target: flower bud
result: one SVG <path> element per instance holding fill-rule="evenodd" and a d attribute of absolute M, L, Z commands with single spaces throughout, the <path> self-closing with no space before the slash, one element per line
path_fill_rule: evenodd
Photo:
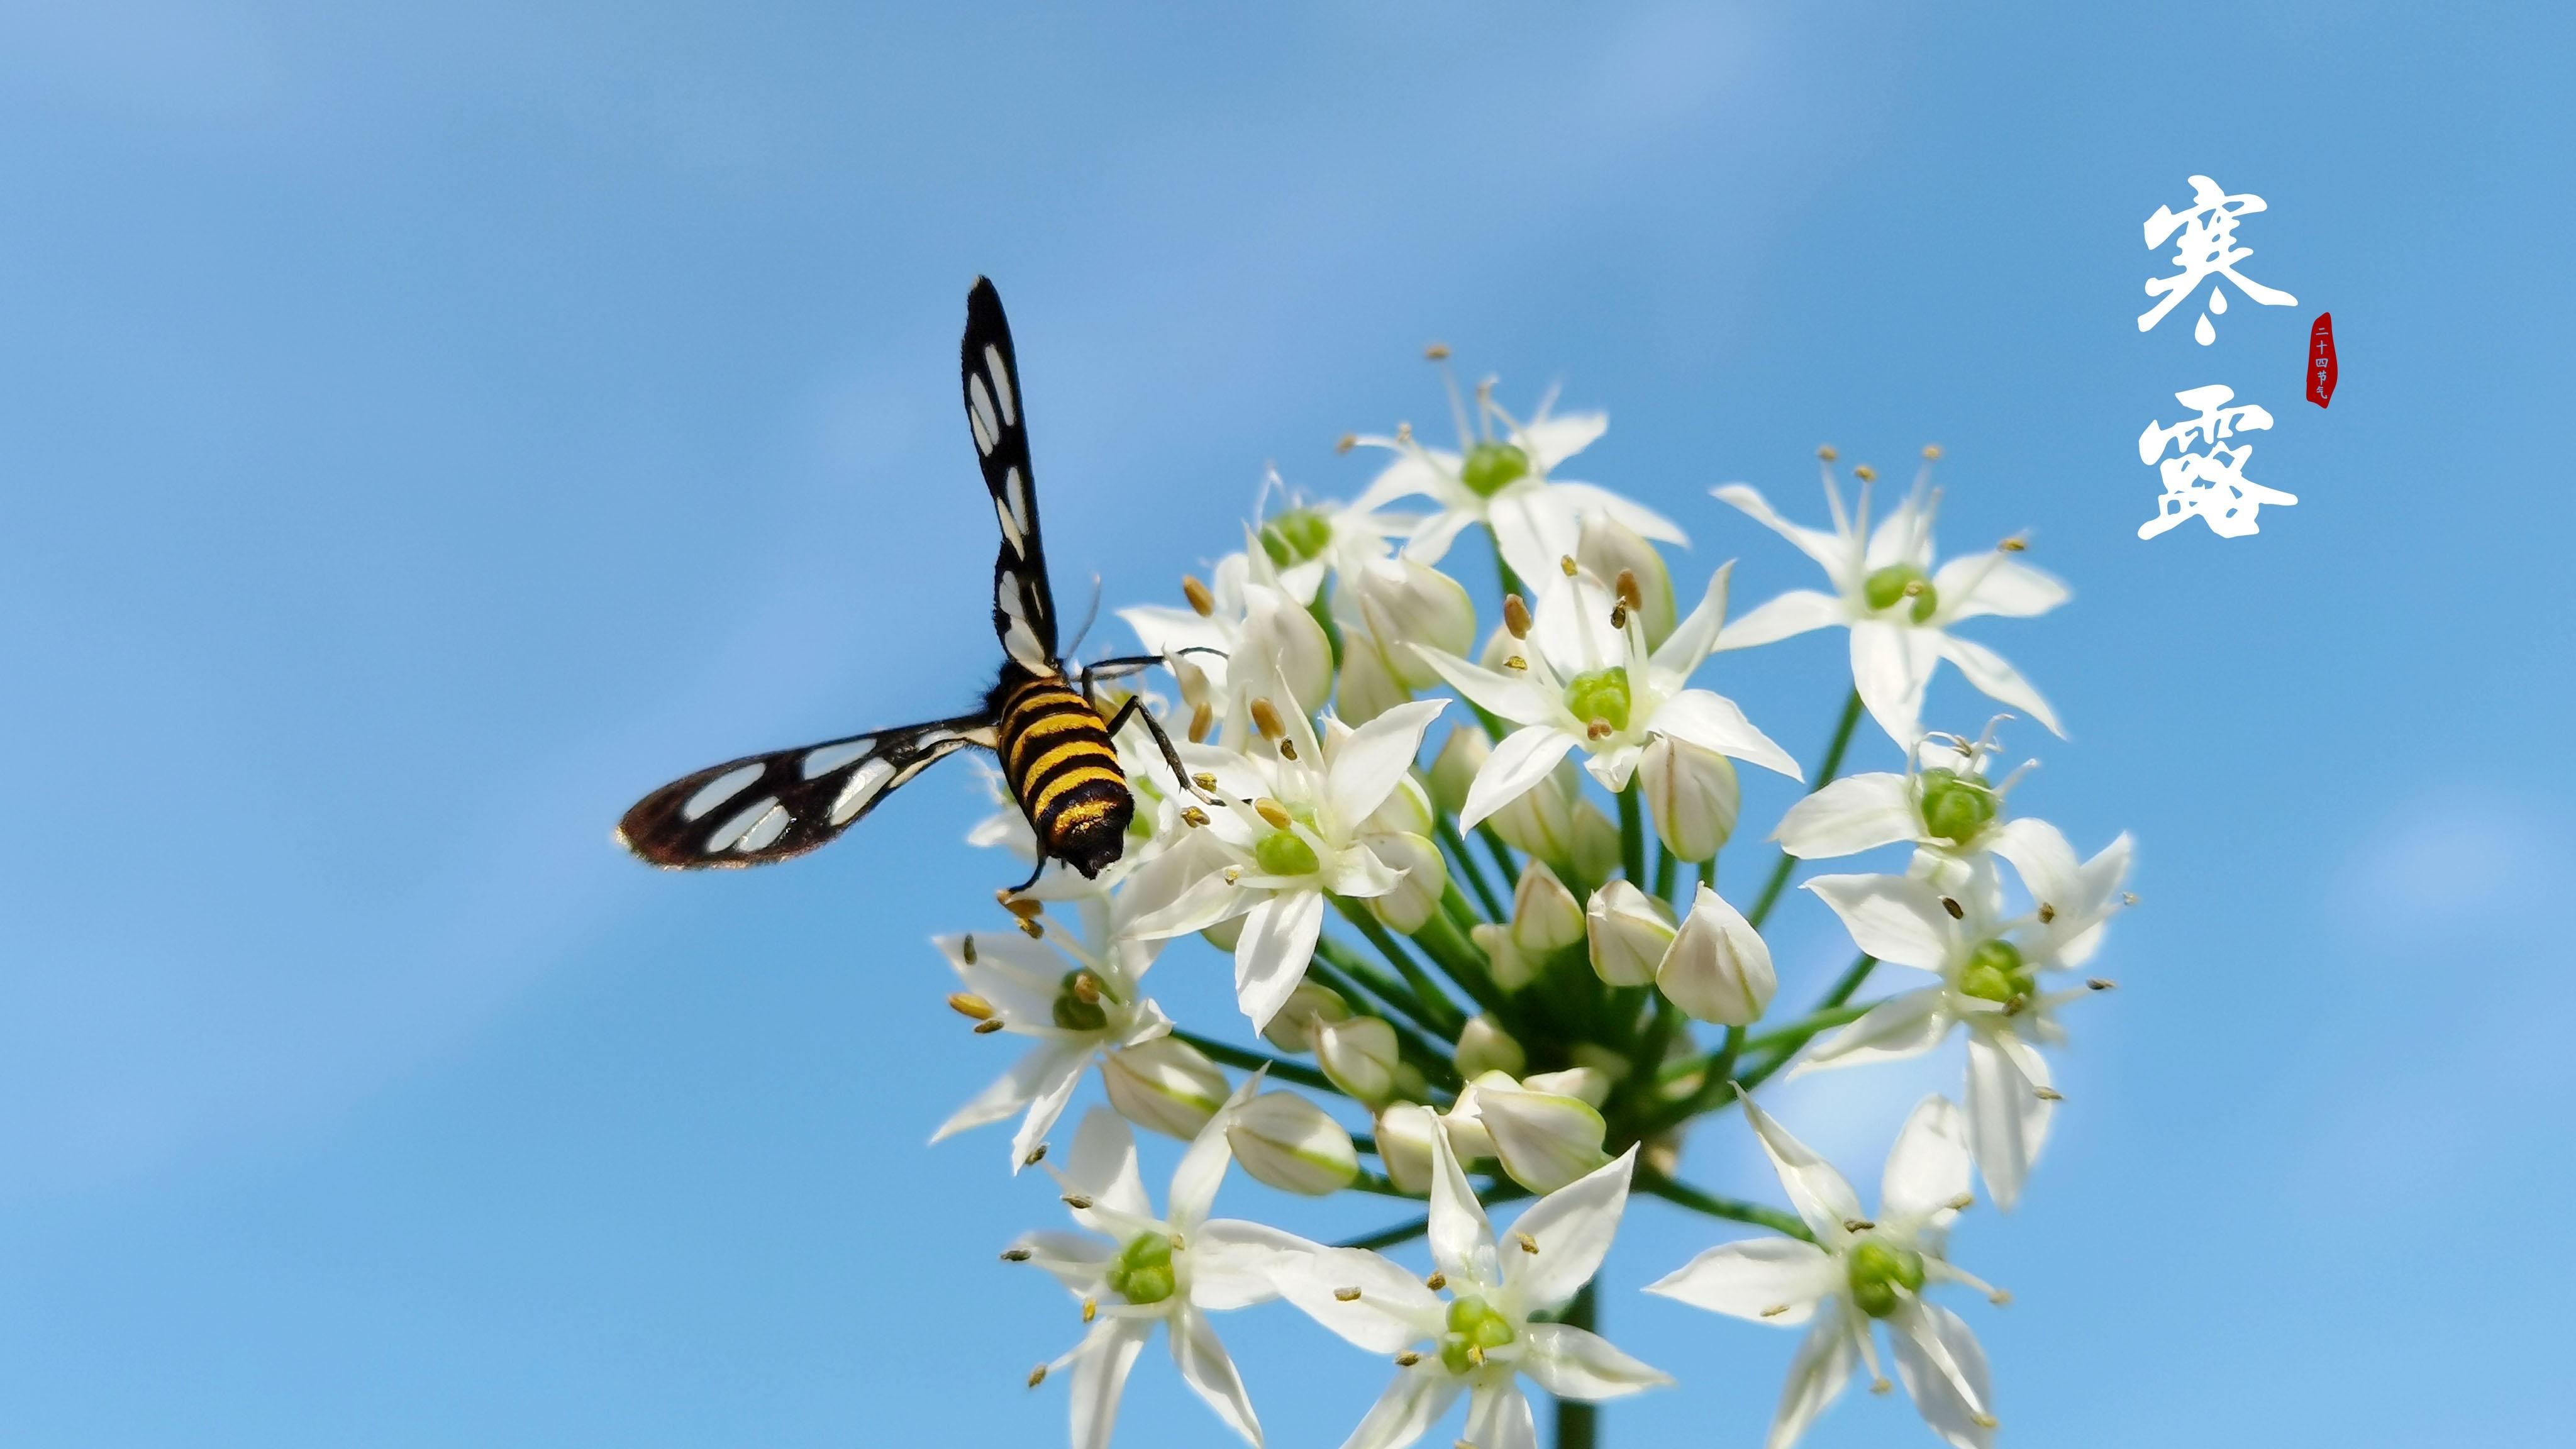
<path fill-rule="evenodd" d="M 1337 1022 L 1349 1019 L 1353 1013 L 1345 1000 L 1332 989 L 1311 981 L 1301 981 L 1261 1033 L 1264 1038 L 1284 1051 L 1301 1054 L 1313 1051 L 1313 1028 L 1320 1022 Z"/>
<path fill-rule="evenodd" d="M 1339 677 L 1336 705 L 1339 718 L 1353 725 L 1363 724 L 1412 699 L 1411 691 L 1398 678 L 1385 652 L 1366 634 L 1345 628 L 1344 636 L 1346 648 Z"/>
<path fill-rule="evenodd" d="M 1462 811 L 1474 778 L 1490 754 L 1490 743 L 1482 731 L 1470 725 L 1451 728 L 1434 759 L 1430 771 L 1430 799 L 1441 813 L 1454 817 Z"/>
<path fill-rule="evenodd" d="M 1660 554 L 1650 542 L 1605 514 L 1595 512 L 1584 515 L 1576 556 L 1579 564 L 1600 579 L 1615 579 L 1624 571 L 1632 572 L 1642 595 L 1640 612 L 1649 649 L 1660 646 L 1676 627 L 1677 617 L 1670 573 Z"/>
<path fill-rule="evenodd" d="M 1577 767 L 1569 761 L 1550 777 L 1531 787 L 1490 816 L 1488 821 L 1507 844 L 1526 854 L 1558 864 L 1571 863 L 1575 855 L 1575 804 L 1579 788 L 1575 773 Z M 1616 860 L 1616 829 L 1612 827 L 1613 859 Z"/>
<path fill-rule="evenodd" d="M 1609 1075 L 1593 1067 L 1578 1066 L 1560 1071 L 1536 1074 L 1523 1078 L 1521 1084 L 1526 1090 L 1578 1098 L 1596 1108 L 1605 1103 L 1615 1083 Z"/>
<path fill-rule="evenodd" d="M 1533 859 L 1525 867 L 1514 894 L 1511 931 L 1514 942 L 1527 954 L 1538 955 L 1568 947 L 1585 938 L 1585 920 L 1583 907 L 1544 861 Z"/>
<path fill-rule="evenodd" d="M 1590 958 L 1597 976 L 1609 986 L 1641 986 L 1654 980 L 1657 968 L 1675 937 L 1676 929 L 1658 908 L 1663 904 L 1626 880 L 1613 880 L 1592 896 L 1585 915 Z"/>
<path fill-rule="evenodd" d="M 1499 1071 L 1515 1076 L 1526 1066 L 1526 1057 L 1522 1048 L 1490 1014 L 1480 1014 L 1465 1023 L 1453 1053 L 1453 1061 L 1462 1077 L 1473 1078 L 1487 1071 Z"/>
<path fill-rule="evenodd" d="M 1374 647 L 1398 682 L 1416 689 L 1440 684 L 1440 675 L 1407 645 L 1416 644 L 1453 655 L 1464 655 L 1475 643 L 1474 608 L 1465 587 L 1451 577 L 1414 559 L 1389 558 L 1376 561 L 1358 571 L 1351 590 L 1352 602 Z"/>
<path fill-rule="evenodd" d="M 1389 1180 L 1400 1190 L 1416 1195 L 1429 1193 L 1434 1165 L 1433 1134 L 1441 1130 L 1437 1117 L 1426 1107 L 1402 1101 L 1385 1107 L 1375 1117 L 1374 1138 Z"/>
<path fill-rule="evenodd" d="M 1358 1156 L 1347 1132 L 1325 1110 L 1295 1092 L 1278 1091 L 1261 1094 L 1235 1111 L 1225 1132 L 1235 1160 L 1257 1181 L 1300 1195 L 1323 1196 L 1349 1186 L 1358 1174 Z"/>
<path fill-rule="evenodd" d="M 1638 763 L 1639 780 L 1657 835 L 1675 858 L 1696 862 L 1713 858 L 1732 835 L 1740 803 L 1740 786 L 1733 763 L 1722 754 L 1660 734 L 1650 740 Z"/>
<path fill-rule="evenodd" d="M 1535 977 L 1538 965 L 1513 943 L 1509 927 L 1490 923 L 1477 923 L 1470 928 L 1471 940 L 1487 957 L 1489 974 L 1498 986 L 1505 991 L 1517 991 L 1528 985 Z"/>
<path fill-rule="evenodd" d="M 1393 891 L 1366 901 L 1369 908 L 1383 923 L 1407 935 L 1420 930 L 1439 909 L 1447 880 L 1445 862 L 1437 846 L 1421 835 L 1407 833 L 1368 836 L 1366 846 L 1385 864 L 1404 873 Z"/>
<path fill-rule="evenodd" d="M 1408 771 L 1382 805 L 1362 822 L 1355 834 L 1406 833 L 1429 836 L 1437 829 L 1437 818 L 1433 811 L 1430 793 L 1415 774 Z"/>
<path fill-rule="evenodd" d="M 1301 708 L 1312 708 L 1330 695 L 1333 682 L 1333 661 L 1330 643 L 1321 626 L 1308 611 L 1277 590 L 1260 585 L 1246 585 L 1247 615 L 1237 657 L 1273 661 Z"/>
<path fill-rule="evenodd" d="M 1768 948 L 1745 918 L 1708 886 L 1698 887 L 1690 913 L 1657 971 L 1657 983 L 1665 996 L 1692 1018 L 1732 1026 L 1747 1026 L 1763 1015 L 1777 982 Z"/>
<path fill-rule="evenodd" d="M 1101 1075 L 1111 1107 L 1120 1115 L 1138 1126 L 1186 1140 L 1194 1137 L 1225 1103 L 1229 1090 L 1221 1070 L 1201 1052 L 1172 1036 L 1160 1036 L 1107 1055 Z"/>
<path fill-rule="evenodd" d="M 1520 1090 L 1487 1089 L 1478 1092 L 1477 1108 L 1505 1172 L 1515 1181 L 1536 1192 L 1553 1192 L 1610 1161 L 1602 1146 L 1606 1125 L 1597 1109 L 1575 1097 Z"/>
<path fill-rule="evenodd" d="M 1625 1052 L 1596 1043 L 1575 1042 L 1568 1049 L 1568 1054 L 1579 1068 L 1585 1068 L 1600 1074 L 1604 1079 L 1614 1085 L 1625 1080 L 1631 1074 L 1631 1061 Z"/>
<path fill-rule="evenodd" d="M 1462 1163 L 1495 1157 L 1495 1145 L 1480 1114 L 1480 1106 L 1484 1093 L 1492 1091 L 1518 1091 L 1520 1086 L 1508 1073 L 1489 1069 L 1469 1079 L 1448 1111 L 1439 1118 L 1454 1154 Z"/>
<path fill-rule="evenodd" d="M 1572 866 L 1581 879 L 1604 879 L 1617 873 L 1622 865 L 1622 849 L 1619 828 L 1602 809 L 1587 798 L 1580 798 L 1574 804 L 1571 812 L 1573 829 Z"/>
<path fill-rule="evenodd" d="M 1396 1035 L 1391 1025 L 1378 1017 L 1355 1016 L 1339 1022 L 1317 1021 L 1311 1030 L 1317 1061 L 1327 1076 L 1338 1088 L 1364 1103 L 1376 1104 L 1386 1101 L 1393 1093 L 1398 1055 Z"/>

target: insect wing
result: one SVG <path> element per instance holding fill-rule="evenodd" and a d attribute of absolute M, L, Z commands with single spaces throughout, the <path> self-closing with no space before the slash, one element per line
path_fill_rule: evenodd
<path fill-rule="evenodd" d="M 980 714 L 744 758 L 709 767 L 659 788 L 632 807 L 619 823 L 617 841 L 646 862 L 668 868 L 721 868 L 764 864 L 802 854 L 832 840 L 934 761 L 969 745 L 992 745 L 990 722 Z"/>
<path fill-rule="evenodd" d="M 979 465 L 995 506 L 1001 534 L 994 579 L 994 627 L 1011 658 L 1034 673 L 1053 670 L 1057 653 L 1057 634 L 1033 488 L 1025 417 L 1012 340 L 998 293 L 988 279 L 978 278 L 969 294 L 966 325 L 961 344 L 961 386 Z"/>

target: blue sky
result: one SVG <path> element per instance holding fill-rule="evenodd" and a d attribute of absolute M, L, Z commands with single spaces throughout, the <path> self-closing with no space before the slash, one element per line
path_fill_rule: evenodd
<path fill-rule="evenodd" d="M 1971 1314 L 1996 1361 L 2008 1444 L 2503 1443 L 2559 1423 L 2567 1261 L 2548 1224 L 2569 1191 L 2570 1007 L 2552 908 L 2570 861 L 2563 395 L 2569 374 L 2563 17 L 2527 10 L 2176 6 L 2111 18 L 2047 7 L 1322 5 L 1240 13 L 1041 7 L 852 14 L 848 7 L 116 4 L 0 8 L 0 738 L 19 770 L 0 850 L 0 1435 L 30 1445 L 1055 1443 L 1063 1399 L 1017 1386 L 1076 1329 L 1058 1297 L 991 1254 L 1060 1211 L 1042 1184 L 1004 1182 L 998 1136 L 921 1144 L 1005 1054 L 958 1031 L 927 935 L 983 922 L 996 865 L 958 840 L 982 806 L 971 769 L 929 776 L 832 851 L 780 870 L 675 879 L 614 853 L 606 829 L 642 789 L 715 758 L 959 708 L 996 655 L 982 615 L 990 535 L 948 369 L 967 280 L 988 271 L 1012 304 L 1060 588 L 1141 602 L 1228 545 L 1264 471 L 1348 497 L 1368 475 L 1334 438 L 1444 411 L 1419 348 L 1437 337 L 1522 405 L 1551 383 L 1614 422 L 1581 471 L 1679 518 L 1748 603 L 1807 580 L 1805 562 L 1705 497 L 1742 478 L 1811 517 L 1816 444 L 1898 468 L 1926 441 L 1946 447 L 1944 537 L 1968 549 L 2024 527 L 2075 603 L 1977 630 L 2048 691 L 2071 730 L 2018 800 L 2089 847 L 2136 832 L 2140 890 L 2062 1065 L 2068 1108 L 2026 1204 L 1963 1226 L 1956 1255 L 2019 1299 Z M 1756 1443 L 1793 1340 L 1625 1293 L 1714 1236 L 1649 1204 L 1614 1257 L 1606 1329 L 1686 1382 L 1610 1413 L 1613 1438 Z M 2133 439 L 2209 380 L 2276 413 L 2249 473 L 2301 496 L 2250 540 L 2133 537 L 2156 489 Z M 2141 220 L 2199 171 L 2269 198 L 2246 269 L 2301 305 L 2232 310 L 2205 351 L 2180 317 L 2140 337 Z M 1277 1444 L 1337 1443 L 1382 1368 L 1277 1309 L 1226 1324 Z M 1866 1181 L 1913 1096 L 1956 1080 L 1948 1059 L 1782 1091 L 1777 1110 Z M 1718 663 L 1716 681 L 1804 759 L 1839 702 L 1837 643 L 1822 635 Z M 1214 1427 L 1149 1360 L 1121 1442 L 1205 1442 Z M 1839 965 L 1830 919 L 1804 901 L 1778 917 L 1784 992 L 1809 993 Z M 1902 1405 L 1854 1396 L 1810 1443 L 1932 1443 Z M 1304 1208 L 1238 1185 L 1226 1206 L 1323 1236 L 1377 1225 L 1366 1203 Z M 2334 311 L 2344 372 L 2330 411 L 2298 400 L 2307 320 Z M 1222 1021 L 1218 961 L 1192 948 L 1157 973 L 1167 1003 Z M 1770 1194 L 1734 1126 L 1692 1148 L 1712 1187 Z M 1934 706 L 1984 718 L 1954 678 Z"/>

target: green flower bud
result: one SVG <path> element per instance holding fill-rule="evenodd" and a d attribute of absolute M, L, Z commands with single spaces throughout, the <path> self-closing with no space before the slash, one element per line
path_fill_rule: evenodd
<path fill-rule="evenodd" d="M 1957 988 L 1962 994 L 1988 1001 L 2007 1003 L 2030 992 L 2036 985 L 2020 951 L 2009 940 L 1993 939 L 1981 944 L 1972 952 L 1959 974 Z"/>
<path fill-rule="evenodd" d="M 1332 533 L 1330 522 L 1320 513 L 1312 509 L 1298 508 L 1277 515 L 1261 527 L 1259 537 L 1263 549 L 1276 567 L 1287 568 L 1315 558 L 1329 546 Z"/>
<path fill-rule="evenodd" d="M 1077 969 L 1064 973 L 1051 1012 L 1054 1025 L 1063 1030 L 1088 1032 L 1102 1030 L 1107 1024 L 1107 1016 L 1101 1001 L 1105 993 L 1099 978 L 1086 970 Z M 1089 1000 L 1079 988 L 1088 979 Z"/>
<path fill-rule="evenodd" d="M 1565 687 L 1566 704 L 1577 720 L 1588 723 L 1596 720 L 1606 722 L 1614 732 L 1626 730 L 1630 718 L 1631 692 L 1627 671 L 1622 667 L 1613 667 L 1579 675 Z"/>
<path fill-rule="evenodd" d="M 1916 1251 L 1896 1247 L 1871 1238 L 1858 1244 L 1847 1257 L 1847 1276 L 1855 1304 L 1871 1317 L 1885 1318 L 1898 1308 L 1900 1291 L 1909 1293 L 1919 1291 L 1925 1280 L 1922 1255 Z"/>
<path fill-rule="evenodd" d="M 1470 1350 L 1489 1351 L 1512 1342 L 1515 1336 L 1508 1321 L 1480 1298 L 1464 1297 L 1452 1301 L 1447 1308 L 1446 1329 L 1438 1343 L 1443 1364 L 1452 1374 L 1465 1374 L 1478 1364 L 1482 1353 L 1471 1354 Z"/>
<path fill-rule="evenodd" d="M 1172 1262 L 1173 1248 L 1167 1234 L 1148 1231 L 1127 1242 L 1106 1273 L 1107 1285 L 1133 1305 L 1149 1305 L 1165 1301 L 1176 1291 L 1176 1277 Z"/>
<path fill-rule="evenodd" d="M 1864 599 L 1872 611 L 1885 610 L 1910 594 L 1914 600 L 1910 613 L 1914 623 L 1927 622 L 1938 606 L 1937 591 L 1921 569 L 1911 564 L 1893 564 L 1872 572 L 1864 582 Z"/>
<path fill-rule="evenodd" d="M 1254 847 L 1255 860 L 1263 872 L 1276 876 L 1293 876 L 1311 874 L 1319 868 L 1319 860 L 1313 848 L 1301 837 L 1289 830 L 1273 830 L 1261 838 Z"/>
<path fill-rule="evenodd" d="M 1945 768 L 1926 769 L 1921 776 L 1921 812 L 1929 834 L 1962 846 L 1990 825 L 1999 811 L 1996 796 L 1983 779 L 1975 775 L 1963 775 Z"/>
<path fill-rule="evenodd" d="M 1461 470 L 1461 482 L 1480 497 L 1490 497 L 1507 485 L 1530 474 L 1530 459 L 1522 449 L 1512 444 L 1487 441 L 1473 445 L 1465 455 Z"/>

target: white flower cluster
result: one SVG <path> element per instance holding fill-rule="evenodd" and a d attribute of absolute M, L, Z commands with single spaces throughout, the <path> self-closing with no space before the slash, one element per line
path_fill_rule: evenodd
<path fill-rule="evenodd" d="M 1821 563 L 1831 588 L 1790 592 L 1729 623 L 1725 566 L 1680 610 L 1664 550 L 1683 530 L 1620 496 L 1555 474 L 1607 426 L 1600 414 L 1512 419 L 1482 388 L 1454 452 L 1395 435 L 1350 440 L 1394 455 L 1355 505 L 1287 500 L 1174 606 L 1121 612 L 1180 685 L 1168 718 L 1191 781 L 1176 780 L 1155 750 L 1120 741 L 1139 803 L 1122 861 L 1093 880 L 1050 870 L 994 931 L 939 939 L 975 1033 L 1026 1037 L 1027 1053 L 939 1134 L 1019 1116 L 1009 1163 L 1050 1173 L 1081 1232 L 1032 1232 L 1003 1255 L 1044 1268 L 1079 1302 L 1080 1341 L 1030 1378 L 1069 1377 L 1073 1449 L 1108 1445 L 1126 1375 L 1160 1323 L 1181 1376 L 1230 1429 L 1258 1446 L 1263 1432 L 1212 1314 L 1283 1299 L 1395 1370 L 1344 1449 L 1401 1449 L 1464 1396 L 1473 1449 L 1536 1449 L 1529 1381 L 1551 1397 L 1562 1436 L 1593 1404 L 1673 1382 L 1592 1331 L 1601 1308 L 1594 1284 L 1633 1190 L 1775 1234 L 1715 1245 L 1646 1290 L 1756 1323 L 1809 1326 L 1769 1428 L 1770 1449 L 1789 1445 L 1863 1363 L 1881 1391 L 1876 1325 L 1921 1416 L 1948 1442 L 1985 1449 L 1997 1424 L 1987 1361 L 1965 1322 L 1928 1295 L 1947 1286 L 2004 1299 L 1946 1259 L 1951 1222 L 1972 1203 L 1972 1163 L 2000 1208 L 2021 1195 L 2058 1103 L 2043 1050 L 2064 1040 L 2063 1008 L 2108 981 L 2061 985 L 2096 953 L 2129 867 L 2126 836 L 2084 860 L 2051 825 L 2005 811 L 2015 779 L 1993 779 L 1994 740 L 1924 731 L 1925 683 L 1942 658 L 1991 697 L 2056 729 L 2046 702 L 1998 655 L 1951 632 L 1975 616 L 2042 614 L 2068 595 L 2020 558 L 2020 541 L 1935 566 L 1929 472 L 1873 526 L 1869 469 L 1849 510 L 1824 452 L 1831 532 L 1792 525 L 1741 483 L 1714 492 Z M 1877 1209 L 1753 1101 L 1770 1078 L 1926 1053 L 1958 1030 L 1968 1039 L 1965 1090 L 1917 1106 L 1888 1161 Z M 1840 726 L 1813 778 L 1705 678 L 1711 657 L 1832 624 L 1849 629 L 1852 680 Z M 1759 929 L 1800 862 L 1903 844 L 1914 852 L 1900 873 L 1815 875 L 1804 884 L 1839 915 L 1861 953 L 1801 1014 L 1773 1014 L 1781 973 Z M 1423 1202 L 1416 1219 L 1341 1248 L 1209 1214 L 1232 1165 L 1289 1194 L 1369 1193 Z M 1258 1043 L 1186 1032 L 1144 992 L 1163 947 L 1194 934 L 1232 955 L 1236 998 Z M 1716 858 L 1737 829 L 1740 760 L 1810 786 L 1773 833 L 1782 854 L 1746 909 L 1714 889 Z M 1685 1134 L 1738 1108 L 1776 1167 L 1788 1210 L 1717 1194 L 1677 1175 Z M 1482 524 L 1502 583 L 1498 625 L 1482 641 L 1469 589 L 1436 565 Z M 1159 1216 L 1141 1183 L 1131 1125 L 1189 1142 Z M 1839 774 L 1864 711 L 1894 743 L 1901 771 Z M 1058 1156 L 1048 1136 L 1095 1067 L 1103 1094 Z M 1881 964 L 1924 973 L 1926 983 L 1864 1004 L 1852 1000 Z M 1006 807 L 971 838 L 1032 855 L 1027 827 Z M 1437 1269 L 1422 1278 L 1373 1251 L 1420 1233 Z M 1499 1234 L 1486 1205 L 1535 1199 Z"/>

